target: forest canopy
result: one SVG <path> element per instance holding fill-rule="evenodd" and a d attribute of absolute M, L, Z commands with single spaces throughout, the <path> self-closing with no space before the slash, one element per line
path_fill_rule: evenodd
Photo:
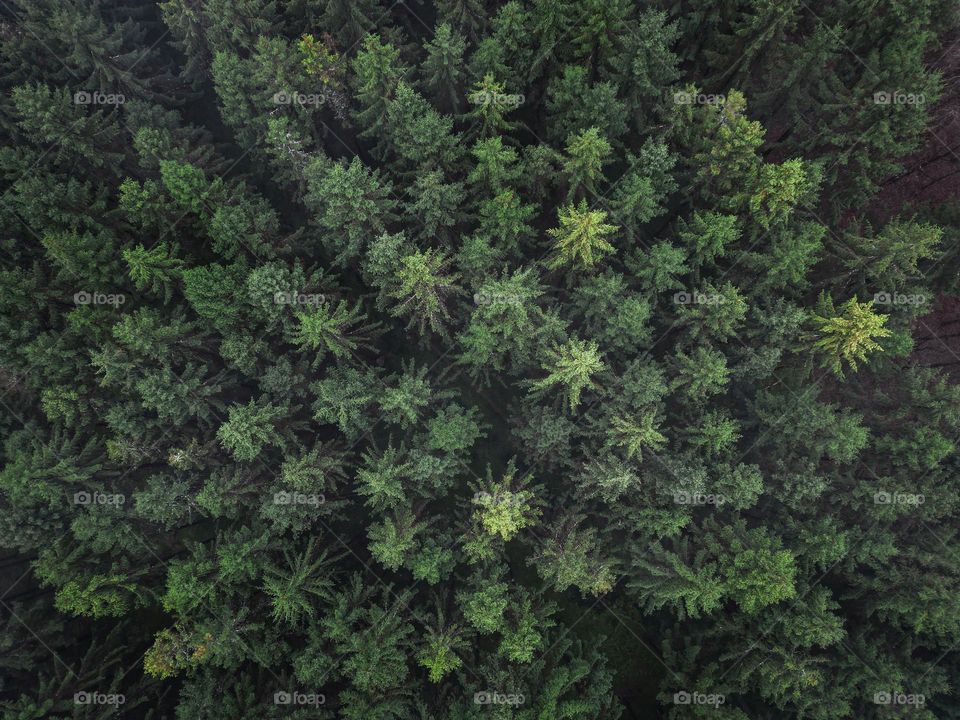
<path fill-rule="evenodd" d="M 741 720 L 960 719 L 960 286 L 960 128 L 955 125 L 960 15 L 948 0 L 408 0 L 116 0 L 8 0 L 0 8 L 0 712 L 11 720 L 111 717 L 182 720 L 534 720 L 644 718 Z"/>

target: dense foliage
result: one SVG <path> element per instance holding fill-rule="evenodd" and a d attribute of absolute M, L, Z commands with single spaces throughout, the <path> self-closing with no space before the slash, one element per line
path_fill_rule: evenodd
<path fill-rule="evenodd" d="M 914 351 L 918 326 L 957 288 L 959 207 L 876 203 L 878 192 L 924 143 L 948 81 L 934 64 L 953 44 L 957 7 L 946 0 L 509 0 L 297 0 L 11 0 L 0 7 L 0 185 L 0 455 L 0 545 L 5 549 L 0 604 L 0 706 L 6 719 L 91 718 L 437 720 L 601 718 L 960 718 L 960 461 L 960 391 L 946 368 L 927 366 Z"/>

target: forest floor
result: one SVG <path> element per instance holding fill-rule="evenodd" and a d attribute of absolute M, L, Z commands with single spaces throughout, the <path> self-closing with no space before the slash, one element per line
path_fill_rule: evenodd
<path fill-rule="evenodd" d="M 937 57 L 931 58 L 931 64 L 941 70 L 944 80 L 944 88 L 922 147 L 903 161 L 904 171 L 888 180 L 869 208 L 870 219 L 884 222 L 893 216 L 923 205 L 956 204 L 960 201 L 960 77 L 960 38 L 956 38 Z M 955 382 L 960 382 L 960 297 L 941 296 L 935 299 L 932 313 L 917 320 L 914 332 L 916 348 L 911 358 L 920 365 L 943 368 Z"/>

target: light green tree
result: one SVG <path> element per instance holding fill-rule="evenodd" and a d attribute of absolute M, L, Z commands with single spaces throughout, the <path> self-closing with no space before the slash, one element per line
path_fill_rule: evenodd
<path fill-rule="evenodd" d="M 375 326 L 364 322 L 367 318 L 359 301 L 352 309 L 345 300 L 341 300 L 335 305 L 325 302 L 308 311 L 299 311 L 295 314 L 299 324 L 293 339 L 295 344 L 306 350 L 318 351 L 317 360 L 322 360 L 324 352 L 329 352 L 338 359 L 349 358 L 360 348 L 366 346 L 367 334 Z"/>
<path fill-rule="evenodd" d="M 861 304 L 855 296 L 842 305 L 840 315 L 823 316 L 819 315 L 814 316 L 818 336 L 813 347 L 824 355 L 824 367 L 830 367 L 838 376 L 843 377 L 843 362 L 847 363 L 853 371 L 857 371 L 859 362 L 864 362 L 870 352 L 883 349 L 875 339 L 890 336 L 892 332 L 884 327 L 888 317 L 872 311 L 873 301 Z M 833 308 L 832 301 L 828 301 L 829 308 Z"/>
<path fill-rule="evenodd" d="M 443 252 L 431 248 L 425 251 L 417 251 L 402 258 L 396 274 L 396 284 L 387 294 L 398 301 L 389 312 L 395 317 L 410 316 L 409 327 L 416 326 L 422 335 L 427 327 L 441 335 L 446 332 L 444 326 L 449 317 L 447 302 L 450 297 L 462 293 L 458 283 L 459 275 L 449 271 L 450 262 Z"/>
<path fill-rule="evenodd" d="M 569 136 L 567 141 L 566 154 L 563 165 L 564 172 L 567 174 L 569 183 L 568 200 L 594 194 L 597 179 L 602 177 L 602 167 L 609 162 L 611 146 L 596 127 Z"/>
<path fill-rule="evenodd" d="M 236 460 L 246 461 L 255 459 L 266 445 L 277 445 L 282 443 L 282 439 L 275 427 L 277 421 L 285 415 L 285 410 L 270 403 L 259 403 L 252 400 L 246 405 L 236 405 L 230 408 L 228 420 L 218 430 L 217 437 L 225 448 L 229 450 Z"/>
<path fill-rule="evenodd" d="M 614 416 L 607 431 L 607 440 L 610 445 L 625 448 L 627 461 L 635 457 L 638 461 L 642 461 L 642 452 L 644 448 L 655 452 L 661 450 L 666 444 L 668 438 L 658 431 L 655 413 L 649 412 L 639 417 L 632 417 Z"/>
<path fill-rule="evenodd" d="M 548 235 L 555 239 L 554 250 L 546 265 L 551 269 L 557 269 L 563 267 L 572 267 L 580 269 L 591 269 L 606 255 L 616 250 L 607 238 L 617 232 L 618 228 L 605 222 L 607 215 L 604 211 L 589 209 L 585 200 L 581 200 L 578 205 L 568 205 L 559 211 L 559 227 L 547 231 Z"/>
<path fill-rule="evenodd" d="M 548 350 L 547 362 L 542 366 L 548 376 L 531 384 L 531 392 L 540 393 L 558 385 L 562 386 L 570 412 L 574 412 L 580 403 L 582 392 L 586 389 L 593 389 L 597 387 L 593 377 L 605 369 L 597 343 L 590 341 L 583 341 L 575 338 L 562 345 L 558 345 Z"/>
<path fill-rule="evenodd" d="M 515 466 L 511 460 L 500 480 L 494 482 L 489 471 L 486 482 L 474 496 L 474 516 L 487 534 L 509 542 L 521 529 L 532 525 L 540 515 L 540 511 L 536 504 L 536 495 L 529 487 L 529 476 L 517 478 Z"/>

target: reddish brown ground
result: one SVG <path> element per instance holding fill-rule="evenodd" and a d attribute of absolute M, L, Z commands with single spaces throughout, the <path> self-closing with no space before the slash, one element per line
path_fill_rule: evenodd
<path fill-rule="evenodd" d="M 870 216 L 885 220 L 898 212 L 905 204 L 938 203 L 960 197 L 960 88 L 956 79 L 960 68 L 960 39 L 934 66 L 941 71 L 945 81 L 944 94 L 933 110 L 925 144 L 915 153 L 903 160 L 904 170 L 900 174 L 888 180 L 870 208 Z"/>
<path fill-rule="evenodd" d="M 869 209 L 870 218 L 882 222 L 899 213 L 907 206 L 928 203 L 934 204 L 960 199 L 960 81 L 960 38 L 956 38 L 931 59 L 931 65 L 942 73 L 944 80 L 944 93 L 933 112 L 925 143 L 917 152 L 905 159 L 903 172 L 888 180 Z M 955 382 L 960 382 L 960 297 L 939 296 L 931 314 L 917 320 L 914 326 L 916 349 L 911 359 L 921 365 L 942 367 Z"/>
<path fill-rule="evenodd" d="M 934 312 L 916 321 L 914 328 L 914 334 L 916 349 L 912 356 L 912 360 L 923 366 L 939 367 L 949 374 L 954 382 L 960 382 L 960 298 L 941 296 L 936 302 Z"/>

